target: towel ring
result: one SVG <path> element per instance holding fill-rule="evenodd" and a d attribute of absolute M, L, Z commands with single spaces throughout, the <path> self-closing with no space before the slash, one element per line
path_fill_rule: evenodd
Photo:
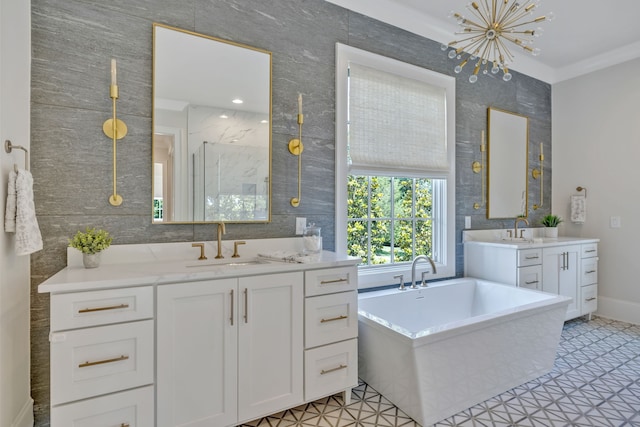
<path fill-rule="evenodd" d="M 576 189 L 576 191 L 580 192 L 584 191 L 584 196 L 586 199 L 587 195 L 587 189 L 584 187 L 578 186 Z"/>
<path fill-rule="evenodd" d="M 13 149 L 17 149 L 22 150 L 25 152 L 25 170 L 29 171 L 29 155 L 28 150 L 24 147 L 19 145 L 15 145 L 9 140 L 5 140 L 5 150 L 7 153 L 11 153 Z M 17 165 L 14 164 L 14 168 L 17 173 Z"/>

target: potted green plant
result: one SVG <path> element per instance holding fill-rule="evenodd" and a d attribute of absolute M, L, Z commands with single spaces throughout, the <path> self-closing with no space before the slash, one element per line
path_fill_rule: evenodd
<path fill-rule="evenodd" d="M 542 218 L 541 223 L 545 227 L 545 233 L 546 237 L 557 238 L 558 236 L 558 231 L 557 226 L 564 221 L 562 218 L 556 215 L 548 214 Z"/>
<path fill-rule="evenodd" d="M 84 232 L 80 231 L 77 232 L 72 239 L 69 239 L 69 246 L 79 250 L 83 255 L 83 263 L 86 268 L 94 268 L 99 266 L 100 262 L 100 256 L 101 252 L 109 247 L 113 239 L 106 230 L 87 227 Z"/>

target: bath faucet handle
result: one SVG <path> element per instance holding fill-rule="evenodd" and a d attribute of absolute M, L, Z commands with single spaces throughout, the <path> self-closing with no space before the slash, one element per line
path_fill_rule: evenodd
<path fill-rule="evenodd" d="M 403 290 L 402 291 L 406 289 L 404 283 L 404 275 L 402 274 L 393 276 L 394 278 L 395 279 L 400 279 L 400 283 L 399 290 Z"/>
<path fill-rule="evenodd" d="M 428 286 L 426 281 L 425 276 L 428 272 L 427 271 L 423 271 L 421 274 L 421 285 L 422 287 L 426 287 Z"/>
<path fill-rule="evenodd" d="M 198 259 L 199 260 L 207 260 L 207 258 L 205 255 L 205 247 L 204 243 L 192 243 L 192 247 L 199 247 L 200 249 L 200 255 Z"/>
<path fill-rule="evenodd" d="M 246 244 L 246 242 L 244 241 L 235 241 L 234 244 L 234 252 L 232 256 L 232 258 L 236 258 L 240 257 L 239 253 L 238 252 L 238 246 Z"/>

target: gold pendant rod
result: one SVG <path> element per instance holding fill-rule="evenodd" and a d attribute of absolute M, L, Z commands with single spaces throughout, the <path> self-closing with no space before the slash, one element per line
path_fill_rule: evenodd
<path fill-rule="evenodd" d="M 128 130 L 126 124 L 117 118 L 117 108 L 116 106 L 119 95 L 119 90 L 117 84 L 111 84 L 110 89 L 110 96 L 112 99 L 112 118 L 105 121 L 103 125 L 103 131 L 108 137 L 112 139 L 113 151 L 112 162 L 113 160 L 113 191 L 109 198 L 109 203 L 114 206 L 119 206 L 122 204 L 123 200 L 121 196 L 117 194 L 117 140 L 124 138 Z"/>
<path fill-rule="evenodd" d="M 291 154 L 298 156 L 298 196 L 291 198 L 290 202 L 293 207 L 298 207 L 300 203 L 301 197 L 301 182 L 302 160 L 302 154 L 304 147 L 302 141 L 302 125 L 304 121 L 303 114 L 299 113 L 297 116 L 297 121 L 299 129 L 299 134 L 298 139 L 294 138 L 289 141 L 288 149 Z"/>

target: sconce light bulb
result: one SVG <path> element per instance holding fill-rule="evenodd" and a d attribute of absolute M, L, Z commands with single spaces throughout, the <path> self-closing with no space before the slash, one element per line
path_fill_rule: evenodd
<path fill-rule="evenodd" d="M 507 72 L 503 75 L 503 80 L 506 82 L 511 80 L 512 78 L 512 77 L 511 73 Z"/>
<path fill-rule="evenodd" d="M 473 74 L 469 76 L 469 82 L 471 83 L 475 83 L 478 79 L 478 78 L 476 74 Z"/>
<path fill-rule="evenodd" d="M 456 57 L 456 51 L 457 50 L 453 49 L 449 51 L 448 56 L 451 60 L 452 59 Z"/>

